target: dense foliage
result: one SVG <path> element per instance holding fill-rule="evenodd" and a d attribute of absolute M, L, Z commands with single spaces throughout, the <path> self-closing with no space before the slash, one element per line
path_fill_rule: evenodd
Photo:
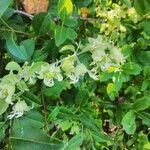
<path fill-rule="evenodd" d="M 122 150 L 150 150 L 149 138 L 150 134 L 150 35 L 150 0 L 48 0 L 42 0 L 40 6 L 45 3 L 45 7 L 41 6 L 41 10 L 36 8 L 33 1 L 23 0 L 0 0 L 0 77 L 0 149 L 17 150 L 24 150 L 28 149 L 39 150 Z"/>

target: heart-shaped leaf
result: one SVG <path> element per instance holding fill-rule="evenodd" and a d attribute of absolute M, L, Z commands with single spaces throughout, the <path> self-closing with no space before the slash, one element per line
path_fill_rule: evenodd
<path fill-rule="evenodd" d="M 5 33 L 6 45 L 7 49 L 9 52 L 13 57 L 15 59 L 20 62 L 30 61 L 28 60 L 30 60 L 32 55 L 34 51 L 35 45 L 35 41 L 33 39 L 29 39 L 21 42 L 20 45 L 20 46 L 16 44 L 16 42 L 14 40 L 13 32 L 11 33 Z"/>
<path fill-rule="evenodd" d="M 74 40 L 77 36 L 77 34 L 73 29 L 64 27 L 62 26 L 56 26 L 54 34 L 55 34 L 55 41 L 57 46 L 58 46 L 64 43 L 67 39 L 72 40 Z"/>

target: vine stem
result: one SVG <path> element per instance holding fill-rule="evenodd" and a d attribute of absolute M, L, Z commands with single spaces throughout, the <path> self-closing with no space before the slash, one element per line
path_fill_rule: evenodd
<path fill-rule="evenodd" d="M 4 28 L 0 28 L 1 31 L 6 31 L 13 32 L 25 35 L 30 36 L 32 36 L 30 34 L 20 31 L 14 29 L 10 26 L 1 18 L 0 19 L 3 23 L 8 29 Z"/>
<path fill-rule="evenodd" d="M 79 16 L 70 16 L 71 19 L 77 19 L 91 22 L 92 21 L 96 22 L 97 21 L 102 23 L 105 22 L 103 19 L 91 18 L 87 18 Z M 14 13 L 20 14 L 25 16 L 32 20 L 34 16 L 35 15 L 32 15 L 23 11 L 19 10 L 14 10 Z M 53 21 L 56 21 L 61 18 L 57 17 L 53 19 L 55 20 Z"/>
<path fill-rule="evenodd" d="M 0 19 L 4 24 L 8 29 L 9 27 L 9 31 L 10 29 L 13 33 L 14 29 L 9 26 L 1 17 Z"/>
<path fill-rule="evenodd" d="M 13 30 L 15 29 L 12 30 L 4 28 L 0 28 L 1 32 L 2 31 L 15 32 L 16 33 L 25 35 L 30 36 L 32 36 L 28 33 L 26 33 L 21 31 Z"/>

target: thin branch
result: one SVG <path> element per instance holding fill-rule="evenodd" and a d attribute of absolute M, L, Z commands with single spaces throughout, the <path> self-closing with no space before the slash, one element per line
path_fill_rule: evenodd
<path fill-rule="evenodd" d="M 79 16 L 70 16 L 70 18 L 75 19 L 83 20 L 91 22 L 92 21 L 96 22 L 97 21 L 101 23 L 105 22 L 106 21 L 102 19 L 88 18 L 87 18 Z M 18 10 L 14 10 L 14 13 L 22 14 L 23 15 L 30 18 L 32 20 L 34 16 L 23 11 Z M 53 18 L 56 23 L 57 20 L 61 20 L 60 19 L 59 17 L 54 17 L 56 18 Z"/>
<path fill-rule="evenodd" d="M 34 16 L 23 11 L 18 10 L 14 10 L 14 13 L 21 14 L 31 19 L 32 20 Z"/>
<path fill-rule="evenodd" d="M 12 31 L 16 33 L 25 35 L 30 36 L 31 36 L 31 34 L 20 31 L 15 30 L 13 29 L 14 30 L 4 28 L 0 28 L 1 31 L 5 31 L 12 32 Z"/>
<path fill-rule="evenodd" d="M 87 18 L 79 16 L 71 16 L 71 18 L 76 19 L 89 21 L 97 21 L 97 19 L 91 18 Z"/>
<path fill-rule="evenodd" d="M 11 28 L 1 17 L 0 19 L 7 28 L 8 28 L 12 31 L 14 31 L 13 28 Z"/>

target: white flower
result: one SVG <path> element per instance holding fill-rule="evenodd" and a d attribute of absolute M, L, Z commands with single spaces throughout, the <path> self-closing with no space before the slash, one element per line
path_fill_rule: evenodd
<path fill-rule="evenodd" d="M 106 55 L 104 50 L 98 49 L 96 50 L 92 53 L 92 57 L 94 61 L 101 61 L 105 55 Z"/>
<path fill-rule="evenodd" d="M 28 111 L 32 108 L 28 106 L 27 105 L 25 102 L 26 101 L 18 101 L 13 107 L 12 109 L 14 110 L 9 114 L 11 115 L 8 115 L 8 119 L 12 119 L 13 117 L 17 118 L 23 116 L 21 115 L 25 114 L 23 113 Z"/>
<path fill-rule="evenodd" d="M 34 85 L 36 82 L 36 78 L 32 77 L 30 77 L 28 82 L 30 85 Z"/>
<path fill-rule="evenodd" d="M 55 74 L 54 77 L 56 79 L 59 81 L 62 81 L 63 79 L 63 77 L 62 77 L 60 68 L 57 63 L 53 64 L 52 64 L 49 69 L 49 71 L 54 73 Z"/>
<path fill-rule="evenodd" d="M 73 72 L 74 68 L 75 70 L 74 63 L 75 59 L 74 56 L 70 56 L 70 57 L 65 58 L 61 64 L 62 70 L 65 71 L 66 74 Z"/>
<path fill-rule="evenodd" d="M 67 75 L 70 79 L 72 81 L 70 83 L 74 84 L 78 82 L 80 78 L 80 76 L 75 75 L 77 74 L 71 73 Z"/>
<path fill-rule="evenodd" d="M 84 76 L 84 75 L 87 71 L 87 70 L 86 66 L 82 63 L 81 63 L 77 65 L 75 69 L 75 71 L 74 71 L 77 76 Z"/>
<path fill-rule="evenodd" d="M 107 55 L 101 63 L 100 67 L 102 71 L 105 71 L 109 69 L 110 67 L 115 65 L 109 57 L 109 55 Z"/>
<path fill-rule="evenodd" d="M 54 81 L 52 77 L 52 79 L 44 78 L 43 82 L 46 86 L 51 87 L 54 85 Z"/>
<path fill-rule="evenodd" d="M 38 74 L 38 78 L 41 79 L 43 79 L 44 84 L 47 86 L 52 87 L 54 84 L 54 79 L 58 79 L 56 80 L 61 81 L 63 80 L 63 77 L 62 77 L 60 68 L 57 63 L 56 63 L 49 65 L 49 64 L 42 66 L 41 69 L 37 74 Z"/>
<path fill-rule="evenodd" d="M 113 10 L 110 10 L 109 12 L 108 10 L 107 17 L 109 20 L 113 20 L 116 16 L 117 18 L 117 12 Z"/>
<path fill-rule="evenodd" d="M 67 75 L 70 79 L 71 80 L 71 84 L 72 82 L 73 84 L 78 82 L 81 77 L 83 77 L 87 72 L 91 78 L 95 80 L 98 80 L 96 68 L 91 69 L 93 70 L 88 70 L 84 64 L 82 63 L 80 63 L 75 67 L 74 72 L 71 73 Z"/>
<path fill-rule="evenodd" d="M 81 78 L 79 77 L 83 77 L 88 70 L 87 69 L 85 65 L 81 63 L 79 63 L 74 69 L 71 73 L 67 74 L 66 75 L 70 78 L 71 82 L 71 83 L 75 83 L 79 81 L 78 80 Z"/>
<path fill-rule="evenodd" d="M 11 84 L 13 85 L 9 84 L 3 84 L 5 85 L 1 84 L 0 87 L 0 99 L 4 99 L 6 103 L 11 104 L 13 104 L 12 99 L 13 96 L 15 92 L 15 85 Z"/>
<path fill-rule="evenodd" d="M 98 80 L 97 69 L 95 68 L 91 69 L 93 70 L 88 70 L 88 73 L 91 78 L 95 80 Z"/>
<path fill-rule="evenodd" d="M 125 60 L 125 58 L 119 49 L 115 47 L 113 47 L 111 51 L 111 55 L 114 60 L 115 60 L 117 64 L 124 64 Z"/>

